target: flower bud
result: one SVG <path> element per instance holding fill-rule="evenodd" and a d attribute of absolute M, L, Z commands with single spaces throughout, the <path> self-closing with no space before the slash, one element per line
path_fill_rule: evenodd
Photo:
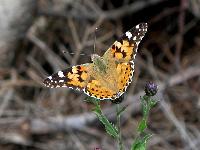
<path fill-rule="evenodd" d="M 153 96 L 157 93 L 158 89 L 157 85 L 155 83 L 151 82 L 147 82 L 145 86 L 145 92 L 147 96 Z"/>

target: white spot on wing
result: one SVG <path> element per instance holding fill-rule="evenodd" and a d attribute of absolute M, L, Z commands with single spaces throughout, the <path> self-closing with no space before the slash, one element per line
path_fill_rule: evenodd
<path fill-rule="evenodd" d="M 139 25 L 137 25 L 136 28 L 137 30 L 139 27 Z"/>
<path fill-rule="evenodd" d="M 136 58 L 136 54 L 134 54 L 134 60 Z"/>
<path fill-rule="evenodd" d="M 129 40 L 132 36 L 131 31 L 130 33 L 129 31 L 125 33 Z"/>
<path fill-rule="evenodd" d="M 62 78 L 63 77 L 65 77 L 62 71 L 59 71 L 58 74 L 58 76 Z"/>
<path fill-rule="evenodd" d="M 136 42 L 137 47 L 138 46 L 140 42 Z"/>
<path fill-rule="evenodd" d="M 51 80 L 52 80 L 52 76 L 47 77 Z"/>

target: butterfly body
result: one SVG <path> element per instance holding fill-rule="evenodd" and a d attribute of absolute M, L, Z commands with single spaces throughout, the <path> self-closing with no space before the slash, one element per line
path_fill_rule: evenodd
<path fill-rule="evenodd" d="M 115 42 L 113 44 L 105 53 L 102 57 L 95 54 L 91 55 L 92 63 L 88 63 L 80 65 L 74 66 L 65 70 L 60 71 L 57 73 L 50 76 L 44 80 L 45 86 L 53 88 L 58 87 L 67 87 L 83 91 L 85 93 L 89 96 L 102 100 L 108 99 L 113 100 L 120 97 L 126 90 L 128 86 L 132 80 L 134 69 L 134 62 L 139 42 L 140 42 L 147 31 L 147 23 L 141 23 L 128 31 L 121 37 Z"/>
<path fill-rule="evenodd" d="M 101 73 L 99 74 L 106 73 L 109 68 L 107 64 L 107 63 L 106 59 L 103 58 L 96 54 L 92 54 L 91 58 L 93 62 L 94 65 L 92 66 L 95 68 L 93 68 L 95 71 Z"/>

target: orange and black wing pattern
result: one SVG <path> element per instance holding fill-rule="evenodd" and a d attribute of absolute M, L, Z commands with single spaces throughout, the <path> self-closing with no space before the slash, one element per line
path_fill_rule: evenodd
<path fill-rule="evenodd" d="M 101 68 L 101 66 L 94 63 L 91 63 L 74 66 L 65 70 L 60 71 L 45 79 L 43 83 L 48 87 L 54 88 L 59 87 L 67 87 L 83 91 L 89 96 L 102 100 L 108 99 L 113 100 L 120 98 L 126 90 L 129 85 L 132 81 L 134 70 L 134 63 L 139 43 L 145 35 L 147 31 L 147 23 L 140 23 L 128 31 L 123 35 L 116 41 L 111 45 L 102 57 L 99 56 L 102 64 L 106 64 L 104 71 L 95 70 L 95 68 Z"/>
<path fill-rule="evenodd" d="M 115 41 L 105 53 L 103 57 L 107 59 L 110 58 L 110 59 L 112 58 L 116 60 L 116 61 L 123 62 L 127 62 L 132 60 L 135 59 L 136 54 L 137 52 L 138 46 L 140 42 L 145 35 L 146 31 L 147 33 L 147 27 L 148 29 L 147 23 L 140 23 L 128 31 L 123 35 L 116 41 Z"/>
<path fill-rule="evenodd" d="M 82 90 L 86 87 L 88 82 L 90 78 L 89 72 L 88 74 L 91 64 L 89 63 L 87 64 L 85 64 L 74 66 L 65 70 L 60 71 L 46 78 L 43 82 L 45 86 L 52 88 L 63 87 L 67 87 L 72 88 L 78 90 Z"/>

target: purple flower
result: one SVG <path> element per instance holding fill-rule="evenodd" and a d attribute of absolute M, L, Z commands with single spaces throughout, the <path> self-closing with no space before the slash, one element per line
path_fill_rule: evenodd
<path fill-rule="evenodd" d="M 150 81 L 146 83 L 145 88 L 145 92 L 147 96 L 153 96 L 157 93 L 158 89 L 158 86 L 154 83 Z"/>

